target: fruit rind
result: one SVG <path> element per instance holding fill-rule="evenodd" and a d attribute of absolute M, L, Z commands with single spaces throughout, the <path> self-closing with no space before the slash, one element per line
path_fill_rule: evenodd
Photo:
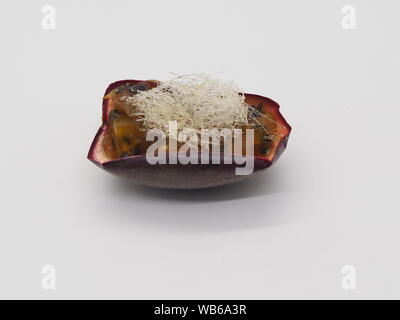
<path fill-rule="evenodd" d="M 181 189 L 189 189 L 213 187 L 232 183 L 244 179 L 249 176 L 240 176 L 235 174 L 236 164 L 223 164 L 219 165 L 211 164 L 193 164 L 183 165 L 179 164 L 173 165 L 151 165 L 147 163 L 145 155 L 136 155 L 124 158 L 112 160 L 104 160 L 103 140 L 107 138 L 108 130 L 108 116 L 111 110 L 109 100 L 109 93 L 114 89 L 124 84 L 130 84 L 135 85 L 146 80 L 122 80 L 111 83 L 107 88 L 104 95 L 102 106 L 102 124 L 98 130 L 89 150 L 87 158 L 97 165 L 110 173 L 120 177 L 129 179 L 141 184 L 154 187 Z M 259 95 L 245 93 L 246 100 L 257 101 L 263 103 L 263 108 L 267 108 L 274 116 L 275 121 L 279 122 L 280 139 L 272 153 L 265 157 L 257 156 L 254 157 L 254 171 L 253 175 L 270 166 L 277 161 L 285 149 L 287 145 L 291 130 L 290 126 L 279 111 L 280 107 L 278 103 L 269 98 Z M 156 86 L 159 81 L 153 80 L 148 80 L 152 85 Z"/>

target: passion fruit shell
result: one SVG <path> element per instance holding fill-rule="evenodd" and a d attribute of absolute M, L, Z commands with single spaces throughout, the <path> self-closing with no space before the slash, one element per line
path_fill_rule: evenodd
<path fill-rule="evenodd" d="M 109 95 L 112 90 L 122 86 L 133 88 L 146 85 L 146 89 L 156 87 L 159 82 L 154 80 L 121 80 L 110 84 L 104 93 L 102 108 L 102 123 L 92 143 L 87 158 L 101 168 L 114 175 L 131 180 L 140 184 L 152 187 L 178 189 L 198 189 L 226 185 L 256 174 L 274 164 L 286 148 L 291 128 L 279 111 L 280 105 L 269 98 L 258 95 L 245 93 L 245 102 L 253 106 L 257 106 L 258 110 L 272 118 L 277 125 L 276 129 L 278 132 L 277 139 L 271 144 L 269 152 L 264 156 L 254 156 L 254 172 L 250 175 L 237 175 L 235 171 L 237 164 L 216 164 L 158 164 L 152 165 L 147 162 L 145 154 L 135 155 L 120 158 L 115 152 L 110 134 L 109 114 L 116 107 Z M 225 156 L 221 154 L 221 159 Z"/>

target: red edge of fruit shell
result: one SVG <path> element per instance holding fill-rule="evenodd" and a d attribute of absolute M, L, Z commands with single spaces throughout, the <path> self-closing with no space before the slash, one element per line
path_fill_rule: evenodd
<path fill-rule="evenodd" d="M 88 159 L 98 166 L 105 169 L 112 168 L 119 166 L 127 169 L 136 163 L 142 163 L 145 161 L 145 155 L 141 155 L 133 156 L 121 159 L 112 160 L 104 162 L 100 162 L 95 159 L 94 152 L 96 145 L 101 134 L 106 130 L 107 130 L 108 100 L 103 98 L 102 107 L 102 124 L 98 130 L 89 150 L 87 157 Z M 275 111 L 275 115 L 279 118 L 278 122 L 285 126 L 287 130 L 287 134 L 282 137 L 276 149 L 272 160 L 268 160 L 266 157 L 256 156 L 254 159 L 254 167 L 255 171 L 266 168 L 273 164 L 278 159 L 285 149 L 292 129 L 280 112 L 280 104 L 269 98 L 264 96 L 253 94 L 245 93 L 245 97 L 254 97 L 265 101 L 272 106 Z M 115 88 L 125 83 L 136 84 L 146 80 L 135 80 L 131 79 L 129 80 L 121 80 L 111 83 L 107 88 L 104 95 L 105 96 Z M 236 166 L 234 165 L 224 165 L 227 166 Z"/>

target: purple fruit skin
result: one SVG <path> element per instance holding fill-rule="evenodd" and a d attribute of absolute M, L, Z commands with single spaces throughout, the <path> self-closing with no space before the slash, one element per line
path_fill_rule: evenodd
<path fill-rule="evenodd" d="M 114 175 L 122 178 L 127 179 L 142 185 L 159 188 L 178 189 L 199 189 L 227 185 L 247 178 L 255 175 L 274 164 L 286 148 L 291 129 L 289 125 L 280 113 L 281 121 L 288 129 L 288 134 L 281 139 L 276 150 L 272 162 L 262 157 L 254 157 L 254 172 L 249 175 L 236 175 L 235 170 L 236 164 L 189 164 L 185 165 L 179 164 L 160 164 L 150 165 L 147 161 L 145 155 L 140 155 L 109 161 L 102 163 L 96 160 L 94 156 L 94 150 L 97 142 L 103 130 L 107 130 L 104 125 L 107 121 L 107 101 L 103 99 L 103 126 L 100 127 L 93 141 L 88 153 L 88 159 L 101 168 Z M 114 88 L 122 84 L 127 83 L 136 84 L 142 80 L 122 80 L 110 84 L 105 93 L 106 95 Z M 279 105 L 274 101 L 266 97 L 256 95 L 244 94 L 258 97 L 274 104 L 275 109 L 279 111 Z"/>

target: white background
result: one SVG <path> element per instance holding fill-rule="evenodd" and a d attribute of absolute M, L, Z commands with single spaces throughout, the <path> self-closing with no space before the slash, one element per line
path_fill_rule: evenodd
<path fill-rule="evenodd" d="M 1 298 L 227 298 L 400 298 L 399 223 L 399 157 L 400 1 L 316 1 L 115 1 L 8 1 L 0 4 L 1 60 L 1 113 L 0 294 Z M 278 163 L 260 177 L 225 188 L 189 192 L 147 189 L 127 184 L 99 169 L 86 159 L 87 151 L 100 123 L 102 94 L 109 83 L 122 79 L 168 79 L 171 73 L 208 72 L 227 80 L 234 79 L 245 91 L 269 96 L 281 104 L 281 111 L 293 128 L 287 149 Z M 43 30 L 41 9 L 44 4 L 55 5 L 56 13 L 56 30 Z M 43 290 L 41 268 L 47 264 L 56 266 L 56 290 Z M 342 29 L 342 7 L 349 4 L 356 7 L 357 29 Z M 356 290 L 343 290 L 341 268 L 348 264 L 356 268 Z"/>

